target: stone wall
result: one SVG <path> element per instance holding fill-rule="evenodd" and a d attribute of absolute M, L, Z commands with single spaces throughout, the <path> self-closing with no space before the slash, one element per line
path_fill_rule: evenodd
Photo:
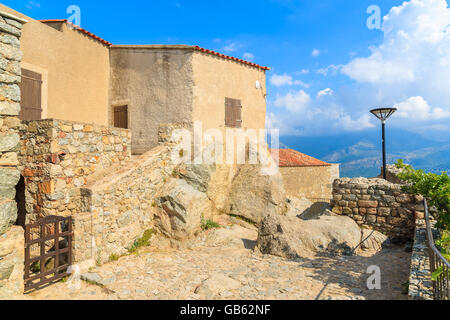
<path fill-rule="evenodd" d="M 344 178 L 335 180 L 333 187 L 333 212 L 342 215 L 346 215 L 354 219 L 359 225 L 379 231 L 393 238 L 398 238 L 404 240 L 411 240 L 414 236 L 415 222 L 416 218 L 423 219 L 424 215 L 423 197 L 419 196 L 413 196 L 402 191 L 400 184 L 394 184 L 382 179 L 370 179 L 360 178 L 354 179 Z"/>
<path fill-rule="evenodd" d="M 159 130 L 161 145 L 138 157 L 136 156 L 122 165 L 116 165 L 106 170 L 100 171 L 89 177 L 86 184 L 81 191 L 87 212 L 74 216 L 74 260 L 83 269 L 94 264 L 101 264 L 117 256 L 127 253 L 135 241 L 150 229 L 156 232 L 158 238 L 177 243 L 190 237 L 201 231 L 202 221 L 215 218 L 220 215 L 230 215 L 242 217 L 257 223 L 269 212 L 280 213 L 286 210 L 286 199 L 281 174 L 277 173 L 272 176 L 262 175 L 262 165 L 232 165 L 202 164 L 198 165 L 181 163 L 177 161 L 180 156 L 176 141 L 171 140 L 171 130 L 185 126 L 182 124 L 164 126 Z"/>
<path fill-rule="evenodd" d="M 332 189 L 334 180 L 339 178 L 339 165 L 335 164 L 328 166 L 293 167 L 280 167 L 280 171 L 283 177 L 284 185 L 287 195 L 303 199 L 305 198 L 313 203 L 320 202 L 324 202 L 329 203 L 332 197 Z"/>
<path fill-rule="evenodd" d="M 8 299 L 23 292 L 23 277 L 24 233 L 21 227 L 11 227 L 17 221 L 17 205 L 15 199 L 16 192 L 15 187 L 19 181 L 20 174 L 17 168 L 18 162 L 17 154 L 19 143 L 18 128 L 20 124 L 18 117 L 20 109 L 20 91 L 19 86 L 21 79 L 21 72 L 20 63 L 22 56 L 20 49 L 20 38 L 22 31 L 22 26 L 26 21 L 0 11 L 0 299 Z"/>
<path fill-rule="evenodd" d="M 131 134 L 129 130 L 114 128 L 91 124 L 84 124 L 68 121 L 48 119 L 36 121 L 23 121 L 20 130 L 20 169 L 24 178 L 25 190 L 25 210 L 27 215 L 23 222 L 30 223 L 48 215 L 68 216 L 77 214 L 88 210 L 82 200 L 80 190 L 86 183 L 88 177 L 98 171 L 104 170 L 116 164 L 125 162 L 131 157 L 130 148 Z M 19 210 L 20 215 L 26 213 Z"/>
<path fill-rule="evenodd" d="M 417 219 L 414 243 L 411 259 L 411 264 L 409 284 L 409 291 L 408 295 L 410 300 L 433 300 L 433 284 L 431 278 L 429 254 L 427 242 L 426 229 L 426 222 L 422 219 Z"/>
<path fill-rule="evenodd" d="M 167 146 L 160 146 L 141 156 L 130 161 L 124 166 L 115 166 L 103 174 L 92 176 L 82 190 L 85 203 L 89 204 L 89 211 L 80 215 L 74 216 L 74 262 L 89 262 L 99 264 L 107 262 L 112 254 L 119 255 L 126 253 L 136 239 L 142 236 L 145 231 L 154 228 L 154 217 L 157 211 L 157 192 L 165 182 L 169 180 L 172 174 L 174 166 L 170 164 L 170 153 Z"/>

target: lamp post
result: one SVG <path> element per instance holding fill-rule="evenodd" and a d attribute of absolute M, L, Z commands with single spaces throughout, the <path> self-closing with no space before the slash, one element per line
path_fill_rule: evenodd
<path fill-rule="evenodd" d="M 382 130 L 383 160 L 383 177 L 386 181 L 386 153 L 385 132 L 385 128 L 386 120 L 396 112 L 398 110 L 395 108 L 378 108 L 380 109 L 376 109 L 369 111 L 374 115 L 378 118 L 378 119 L 382 121 Z"/>

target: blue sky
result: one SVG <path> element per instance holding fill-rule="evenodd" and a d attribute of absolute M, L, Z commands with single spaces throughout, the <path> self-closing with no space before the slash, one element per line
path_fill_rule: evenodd
<path fill-rule="evenodd" d="M 273 68 L 267 73 L 268 97 L 268 124 L 281 129 L 282 135 L 328 135 L 369 129 L 379 124 L 368 112 L 373 106 L 396 105 L 400 110 L 392 119 L 393 126 L 449 140 L 450 94 L 450 12 L 446 0 L 411 0 L 406 2 L 393 0 L 324 0 L 196 1 L 192 0 L 160 1 L 96 1 L 4 0 L 1 2 L 35 19 L 67 18 L 66 8 L 70 5 L 78 5 L 81 10 L 81 26 L 114 44 L 194 44 L 246 59 Z M 381 29 L 369 29 L 366 22 L 370 15 L 366 12 L 369 5 L 377 5 L 384 19 Z"/>

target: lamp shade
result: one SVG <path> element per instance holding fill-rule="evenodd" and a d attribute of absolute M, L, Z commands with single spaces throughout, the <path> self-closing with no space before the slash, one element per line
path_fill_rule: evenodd
<path fill-rule="evenodd" d="M 375 115 L 376 117 L 382 121 L 384 121 L 386 120 L 396 112 L 398 110 L 395 108 L 377 108 L 379 109 L 375 109 L 371 110 L 371 113 Z"/>

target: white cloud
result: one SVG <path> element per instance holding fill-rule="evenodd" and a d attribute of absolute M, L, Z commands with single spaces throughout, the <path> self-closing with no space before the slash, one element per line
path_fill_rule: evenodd
<path fill-rule="evenodd" d="M 292 83 L 292 77 L 288 75 L 284 74 L 285 75 L 281 75 L 273 74 L 270 79 L 270 83 L 275 86 L 280 87 L 278 86 L 291 85 Z"/>
<path fill-rule="evenodd" d="M 268 127 L 271 128 L 279 129 L 281 135 L 306 136 L 327 134 L 328 135 L 344 131 L 353 132 L 375 127 L 373 120 L 368 113 L 360 114 L 353 116 L 349 114 L 340 106 L 332 102 L 326 104 L 322 104 L 317 100 L 312 99 L 309 95 L 302 90 L 295 92 L 291 92 L 283 96 L 279 96 L 273 103 L 276 107 L 283 109 L 281 113 L 275 113 L 269 112 L 267 116 Z"/>
<path fill-rule="evenodd" d="M 370 54 L 365 57 L 358 56 L 350 57 L 350 61 L 345 65 L 335 64 L 313 71 L 317 74 L 327 76 L 340 74 L 348 77 L 353 81 L 333 91 L 320 91 L 315 97 L 311 97 L 305 92 L 291 92 L 271 102 L 277 107 L 270 116 L 272 124 L 279 124 L 282 134 L 311 135 L 331 134 L 346 131 L 356 131 L 375 127 L 380 123 L 368 112 L 371 108 L 379 106 L 396 106 L 399 110 L 390 121 L 390 125 L 420 132 L 431 130 L 440 130 L 442 137 L 449 132 L 450 104 L 450 11 L 446 0 L 410 0 L 397 7 L 393 7 L 384 18 L 382 29 L 384 35 L 380 44 L 370 47 Z"/>
<path fill-rule="evenodd" d="M 295 113 L 302 111 L 307 107 L 311 100 L 310 96 L 303 90 L 298 90 L 300 91 L 296 91 L 290 92 L 283 96 L 278 96 L 273 104 L 277 107 L 287 109 L 287 111 Z"/>
<path fill-rule="evenodd" d="M 299 85 L 305 88 L 309 88 L 310 86 L 310 85 L 300 80 L 297 80 L 293 81 L 294 86 L 295 85 Z"/>
<path fill-rule="evenodd" d="M 319 91 L 317 95 L 318 98 L 329 95 L 333 95 L 333 93 L 334 93 L 332 89 L 328 88 L 325 89 L 320 91 Z"/>
<path fill-rule="evenodd" d="M 247 60 L 253 60 L 255 58 L 254 54 L 247 52 L 246 51 L 243 55 L 243 58 Z"/>
<path fill-rule="evenodd" d="M 314 49 L 311 54 L 312 57 L 318 57 L 321 53 L 322 52 L 318 49 Z"/>
<path fill-rule="evenodd" d="M 275 86 L 277 87 L 286 86 L 299 85 L 304 87 L 309 89 L 309 85 L 300 80 L 293 80 L 292 76 L 291 76 L 287 74 L 280 75 L 276 74 L 273 74 L 270 79 L 270 83 Z"/>
<path fill-rule="evenodd" d="M 303 69 L 294 73 L 297 75 L 302 75 L 309 74 L 310 70 L 309 72 L 309 69 Z"/>
<path fill-rule="evenodd" d="M 35 8 L 40 8 L 41 6 L 41 4 L 37 2 L 30 0 L 29 0 L 26 5 L 26 8 L 30 10 L 33 10 Z"/>
<path fill-rule="evenodd" d="M 242 45 L 238 42 L 233 42 L 227 45 L 222 48 L 222 51 L 227 52 L 234 52 L 238 50 L 238 49 L 242 47 Z"/>
<path fill-rule="evenodd" d="M 371 52 L 370 56 L 363 58 L 356 58 L 341 68 L 341 72 L 360 83 L 367 83 L 382 88 L 393 86 L 401 90 L 409 96 L 422 95 L 431 95 L 444 94 L 442 101 L 449 101 L 450 95 L 450 41 L 450 12 L 446 0 L 411 0 L 391 9 L 388 15 L 384 16 L 382 30 L 384 34 L 384 39 L 381 45 L 370 48 Z"/>
<path fill-rule="evenodd" d="M 417 97 L 412 97 L 402 102 L 395 105 L 398 110 L 396 114 L 397 117 L 406 119 L 419 121 L 426 120 L 439 120 L 444 119 L 450 117 L 450 111 L 439 108 L 432 108 L 423 97 L 419 96 L 415 96 Z"/>
<path fill-rule="evenodd" d="M 339 65 L 333 65 L 333 64 L 326 67 L 316 70 L 316 73 L 324 76 L 328 76 L 328 75 L 331 71 L 331 74 L 335 75 L 340 69 L 343 66 Z"/>

